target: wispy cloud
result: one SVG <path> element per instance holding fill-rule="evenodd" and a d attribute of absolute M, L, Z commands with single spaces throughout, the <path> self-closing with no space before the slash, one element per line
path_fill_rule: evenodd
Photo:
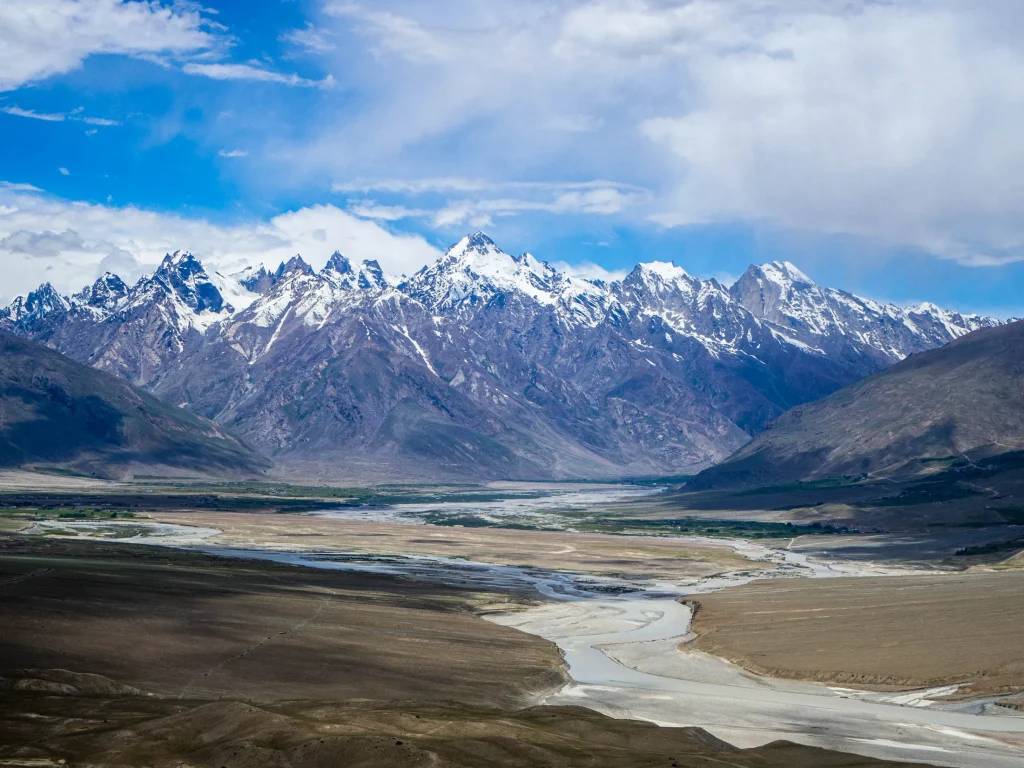
<path fill-rule="evenodd" d="M 633 185 L 599 180 L 576 182 L 542 181 L 518 181 L 500 182 L 454 177 L 407 180 L 396 179 L 337 183 L 333 188 L 336 193 L 379 193 L 421 197 L 431 195 L 465 195 L 459 199 L 447 199 L 433 207 L 418 206 L 411 208 L 400 205 L 387 205 L 374 200 L 359 200 L 350 204 L 349 210 L 356 215 L 387 220 L 414 218 L 428 219 L 435 227 L 448 228 L 466 225 L 480 227 L 492 225 L 494 219 L 528 213 L 613 215 L 648 201 L 651 195 L 647 190 Z"/>
<path fill-rule="evenodd" d="M 510 190 L 527 191 L 581 191 L 601 189 L 617 189 L 622 191 L 645 192 L 643 188 L 635 185 L 605 180 L 575 181 L 509 181 L 491 180 L 457 177 L 436 177 L 416 179 L 360 179 L 344 182 L 337 182 L 332 185 L 332 191 L 339 193 L 366 192 L 378 192 L 412 194 L 475 192 Z"/>
<path fill-rule="evenodd" d="M 456 47 L 419 22 L 407 16 L 384 10 L 368 9 L 357 3 L 336 0 L 326 4 L 324 8 L 325 13 L 330 16 L 351 18 L 361 24 L 368 33 L 373 35 L 378 39 L 381 52 L 395 53 L 411 61 L 443 60 L 452 58 L 457 51 Z"/>
<path fill-rule="evenodd" d="M 23 109 L 15 106 L 1 108 L 0 111 L 9 115 L 51 122 L 60 122 L 66 120 L 66 115 L 57 113 L 39 113 L 32 110 Z"/>
<path fill-rule="evenodd" d="M 58 168 L 59 173 L 64 176 L 68 176 L 70 175 L 70 171 L 65 167 L 62 167 Z"/>
<path fill-rule="evenodd" d="M 310 23 L 305 28 L 291 30 L 281 35 L 279 40 L 310 53 L 325 53 L 333 51 L 338 47 L 329 38 L 329 33 L 316 27 Z"/>
<path fill-rule="evenodd" d="M 575 264 L 560 261 L 553 264 L 556 269 L 574 276 L 589 280 L 600 280 L 606 282 L 612 282 L 622 280 L 629 273 L 625 270 L 610 270 L 592 262 L 583 262 Z"/>
<path fill-rule="evenodd" d="M 67 113 L 41 113 L 15 106 L 0 108 L 5 113 L 14 116 L 50 122 L 74 121 L 96 126 L 117 126 L 122 125 L 119 121 L 80 115 L 80 109 Z"/>
<path fill-rule="evenodd" d="M 373 201 L 360 201 L 348 205 L 348 211 L 357 217 L 385 221 L 396 221 L 413 218 L 424 218 L 432 216 L 436 212 L 426 209 L 414 209 L 403 206 L 387 205 L 378 204 Z"/>
<path fill-rule="evenodd" d="M 25 183 L 17 183 L 6 181 L 0 181 L 0 189 L 15 192 L 42 192 L 41 189 L 33 185 Z"/>
<path fill-rule="evenodd" d="M 225 158 L 243 158 L 248 156 L 248 151 L 238 149 L 228 150 L 223 149 L 218 152 L 218 156 Z"/>
<path fill-rule="evenodd" d="M 116 120 L 92 117 L 78 117 L 74 119 L 84 123 L 95 126 L 102 126 L 107 127 L 120 126 L 121 122 Z"/>
<path fill-rule="evenodd" d="M 218 80 L 271 82 L 292 87 L 308 87 L 327 88 L 333 85 L 333 75 L 328 75 L 320 80 L 313 80 L 305 78 L 293 73 L 286 74 L 267 69 L 251 64 L 219 63 L 188 63 L 183 66 L 183 71 L 187 74 L 196 75 Z"/>

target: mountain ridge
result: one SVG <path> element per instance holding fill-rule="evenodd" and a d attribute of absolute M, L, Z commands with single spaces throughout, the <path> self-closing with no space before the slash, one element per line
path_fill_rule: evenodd
<path fill-rule="evenodd" d="M 441 477 L 605 477 L 693 472 L 727 457 L 790 407 L 830 394 L 911 354 L 1000 321 L 952 312 L 904 310 L 815 285 L 792 265 L 753 267 L 730 288 L 666 262 L 640 263 L 624 279 L 608 283 L 575 277 L 529 254 L 508 255 L 482 232 L 464 237 L 436 261 L 409 277 L 389 278 L 376 262 L 354 262 L 337 253 L 317 272 L 297 256 L 272 272 L 261 266 L 228 277 L 207 269 L 187 251 L 168 255 L 157 271 L 130 287 L 108 275 L 72 297 L 44 288 L 0 311 L 0 327 L 51 346 L 77 360 L 110 372 L 228 427 L 281 461 L 371 472 L 386 459 L 392 472 L 437 471 Z M 427 438 L 433 433 L 449 436 L 439 443 Z"/>

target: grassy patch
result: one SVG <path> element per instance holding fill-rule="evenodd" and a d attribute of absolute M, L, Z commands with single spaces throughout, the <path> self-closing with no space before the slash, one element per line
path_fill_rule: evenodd
<path fill-rule="evenodd" d="M 1000 541 L 963 548 L 955 552 L 955 556 L 963 557 L 968 556 L 977 556 L 997 554 L 1012 554 L 1017 551 L 1024 550 L 1024 538 L 1008 541 Z"/>

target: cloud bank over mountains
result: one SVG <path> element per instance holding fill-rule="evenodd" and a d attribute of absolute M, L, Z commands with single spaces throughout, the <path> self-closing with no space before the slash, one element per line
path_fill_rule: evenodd
<path fill-rule="evenodd" d="M 187 247 L 201 253 L 212 268 L 228 272 L 254 264 L 276 265 L 299 253 L 314 266 L 321 267 L 336 249 L 379 261 L 384 269 L 395 274 L 411 273 L 440 254 L 420 236 L 395 234 L 368 220 L 359 218 L 330 205 L 313 206 L 278 215 L 268 221 L 255 224 L 224 225 L 129 207 L 68 203 L 36 193 L 0 188 L 0 256 L 5 272 L 0 301 L 7 301 L 43 282 L 52 282 L 58 290 L 72 291 L 109 270 L 130 281 L 153 269 L 167 253 Z"/>

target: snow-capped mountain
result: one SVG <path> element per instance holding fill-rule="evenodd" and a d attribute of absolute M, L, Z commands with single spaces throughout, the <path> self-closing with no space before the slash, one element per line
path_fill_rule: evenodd
<path fill-rule="evenodd" d="M 607 284 L 566 274 L 531 255 L 511 256 L 480 232 L 458 241 L 442 258 L 408 278 L 391 278 L 373 261 L 354 263 L 337 253 L 317 272 L 297 256 L 272 272 L 260 265 L 229 277 L 208 270 L 189 252 L 169 255 L 154 274 L 129 287 L 112 274 L 68 298 L 46 285 L 0 312 L 0 327 L 25 335 L 222 423 L 283 463 L 325 473 L 433 477 L 583 477 L 690 472 L 727 456 L 787 408 L 819 398 L 903 358 L 999 321 L 945 311 L 929 305 L 904 310 L 817 286 L 790 263 L 754 265 L 732 288 L 693 277 L 672 263 L 641 263 L 623 280 Z"/>
<path fill-rule="evenodd" d="M 897 362 L 910 354 L 941 346 L 965 334 L 995 324 L 991 318 L 949 312 L 929 304 L 904 309 L 893 305 L 882 305 L 839 290 L 819 287 L 790 262 L 776 262 L 750 267 L 731 289 L 731 295 L 755 316 L 771 323 L 793 338 L 827 351 L 850 341 L 869 354 L 877 353 L 885 363 Z"/>

